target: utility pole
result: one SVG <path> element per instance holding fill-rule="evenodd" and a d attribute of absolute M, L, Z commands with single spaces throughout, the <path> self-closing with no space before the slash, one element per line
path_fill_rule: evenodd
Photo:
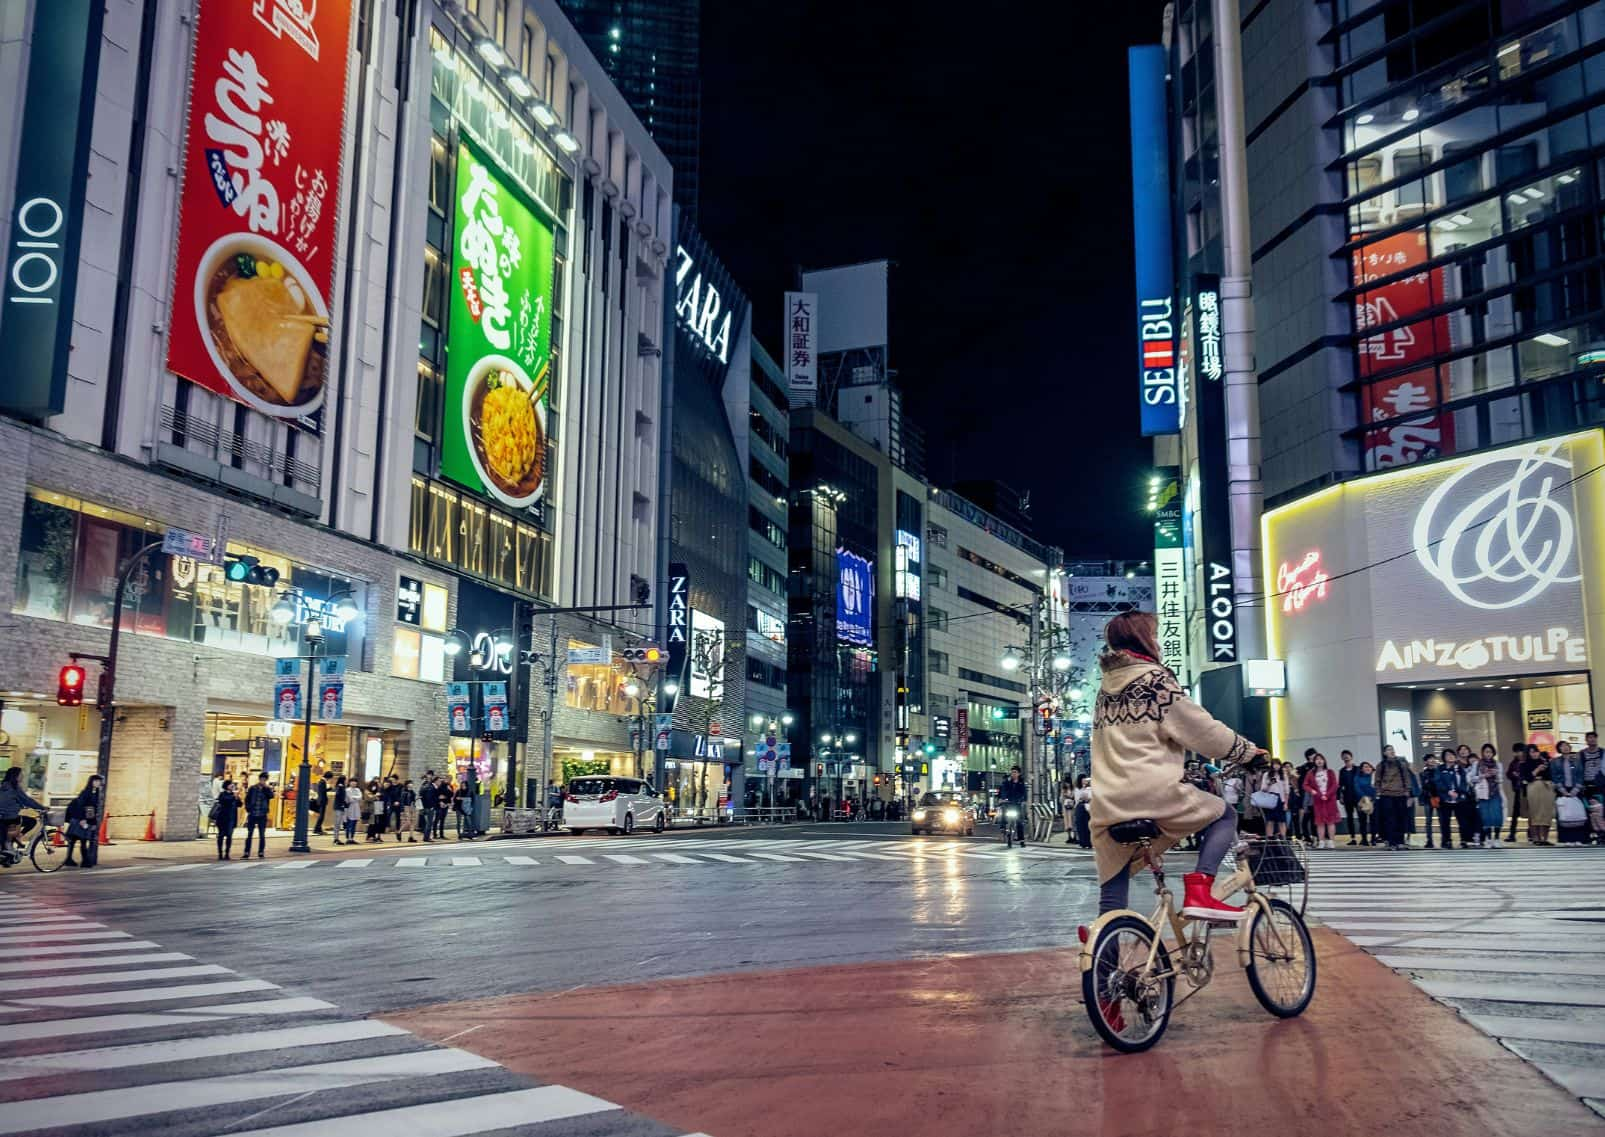
<path fill-rule="evenodd" d="M 545 803 L 546 788 L 552 779 L 554 721 L 558 689 L 558 623 L 557 614 L 554 610 L 549 617 L 549 645 L 546 660 L 546 706 L 543 724 L 542 771 L 539 789 L 542 833 L 550 831 L 549 812 Z"/>

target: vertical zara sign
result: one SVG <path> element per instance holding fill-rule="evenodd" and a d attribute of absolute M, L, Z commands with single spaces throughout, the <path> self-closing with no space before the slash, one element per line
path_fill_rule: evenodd
<path fill-rule="evenodd" d="M 0 307 L 0 357 L 8 361 L 5 382 L 0 385 L 0 407 L 39 419 L 63 410 L 94 101 L 85 95 L 96 87 L 104 7 L 102 0 L 52 0 L 35 5 L 13 209 L 9 219 L 3 297 Z"/>

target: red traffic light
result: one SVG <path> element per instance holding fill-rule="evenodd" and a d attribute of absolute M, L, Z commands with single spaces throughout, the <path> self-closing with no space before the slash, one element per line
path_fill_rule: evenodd
<path fill-rule="evenodd" d="M 82 706 L 86 671 L 81 665 L 70 664 L 61 668 L 58 678 L 57 703 L 63 706 Z"/>

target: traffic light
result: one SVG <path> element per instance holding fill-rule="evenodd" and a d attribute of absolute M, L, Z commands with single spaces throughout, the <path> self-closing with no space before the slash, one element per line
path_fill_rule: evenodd
<path fill-rule="evenodd" d="M 82 706 L 86 673 L 84 668 L 75 663 L 61 667 L 58 677 L 58 690 L 56 701 L 61 706 L 73 707 Z"/>
<path fill-rule="evenodd" d="M 825 773 L 825 766 L 823 762 L 819 762 L 816 767 L 816 776 L 823 777 Z"/>
<path fill-rule="evenodd" d="M 935 755 L 937 749 L 934 742 L 926 742 L 924 745 L 924 753 L 929 756 Z"/>
<path fill-rule="evenodd" d="M 228 581 L 272 588 L 280 578 L 278 570 L 270 566 L 264 565 L 254 556 L 243 555 L 228 558 L 225 565 L 225 574 Z"/>
<path fill-rule="evenodd" d="M 644 607 L 649 606 L 651 595 L 651 586 L 649 582 L 637 577 L 633 578 L 634 600 L 637 606 Z"/>
<path fill-rule="evenodd" d="M 876 787 L 883 785 L 883 779 L 881 774 L 878 773 L 873 776 L 873 783 Z"/>
<path fill-rule="evenodd" d="M 645 644 L 637 647 L 625 648 L 620 654 L 625 663 L 655 665 L 663 661 L 664 657 L 662 649 L 654 644 Z"/>
<path fill-rule="evenodd" d="M 1048 735 L 1052 733 L 1054 721 L 1054 711 L 1052 705 L 1044 703 L 1037 708 L 1039 734 Z"/>
<path fill-rule="evenodd" d="M 1005 718 L 1006 712 L 1004 708 L 1000 706 L 992 706 L 990 713 L 990 717 L 994 720 L 1001 720 Z"/>

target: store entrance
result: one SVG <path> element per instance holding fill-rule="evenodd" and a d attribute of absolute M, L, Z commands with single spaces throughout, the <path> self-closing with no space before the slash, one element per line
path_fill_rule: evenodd
<path fill-rule="evenodd" d="M 1527 743 L 1553 754 L 1559 741 L 1569 742 L 1575 750 L 1583 748 L 1585 735 L 1596 728 L 1587 671 L 1537 676 L 1501 677 L 1382 686 L 1378 689 L 1383 741 L 1418 764 L 1424 755 L 1467 744 L 1476 754 L 1484 743 L 1491 743 L 1506 762 L 1515 743 Z"/>

